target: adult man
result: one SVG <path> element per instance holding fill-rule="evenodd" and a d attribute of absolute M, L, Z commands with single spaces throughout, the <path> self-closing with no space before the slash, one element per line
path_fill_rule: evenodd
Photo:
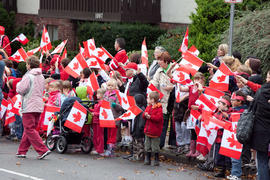
<path fill-rule="evenodd" d="M 8 36 L 5 35 L 5 28 L 2 26 L 0 26 L 0 47 L 4 48 L 4 49 L 9 57 L 10 55 L 11 57 L 11 51 L 10 42 Z"/>

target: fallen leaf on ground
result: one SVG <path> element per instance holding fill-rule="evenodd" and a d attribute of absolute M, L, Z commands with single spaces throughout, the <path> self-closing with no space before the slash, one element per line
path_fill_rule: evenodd
<path fill-rule="evenodd" d="M 57 170 L 58 173 L 63 174 L 64 174 L 64 171 L 60 170 Z"/>
<path fill-rule="evenodd" d="M 136 174 L 140 174 L 142 172 L 137 170 L 135 172 Z"/>
<path fill-rule="evenodd" d="M 18 166 L 21 165 L 21 162 L 16 162 L 16 166 L 17 164 Z"/>
<path fill-rule="evenodd" d="M 152 174 L 156 173 L 152 170 L 149 172 Z"/>
<path fill-rule="evenodd" d="M 121 176 L 119 176 L 118 179 L 121 180 L 125 180 L 127 179 Z"/>

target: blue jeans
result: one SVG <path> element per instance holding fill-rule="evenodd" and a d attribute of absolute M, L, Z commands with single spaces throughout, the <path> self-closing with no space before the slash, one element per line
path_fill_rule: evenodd
<path fill-rule="evenodd" d="M 16 114 L 15 115 L 16 120 L 15 123 L 15 133 L 18 139 L 21 139 L 23 134 L 23 127 L 22 120 L 21 116 L 20 116 Z"/>
<path fill-rule="evenodd" d="M 269 172 L 269 168 L 268 163 L 269 159 L 268 156 L 268 152 L 265 152 L 257 151 L 257 156 L 258 172 L 258 180 L 268 180 L 270 179 Z"/>
<path fill-rule="evenodd" d="M 239 160 L 232 158 L 231 159 L 232 166 L 231 171 L 231 175 L 239 177 L 241 177 L 242 173 L 242 159 L 240 158 Z"/>

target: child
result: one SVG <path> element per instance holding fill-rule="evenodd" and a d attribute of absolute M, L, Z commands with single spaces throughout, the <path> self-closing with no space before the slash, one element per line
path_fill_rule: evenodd
<path fill-rule="evenodd" d="M 231 98 L 232 110 L 233 113 L 243 113 L 246 108 L 247 110 L 247 105 L 245 104 L 246 100 L 246 96 L 240 91 L 237 91 L 233 93 Z M 241 179 L 242 171 L 242 158 L 239 159 L 239 160 L 232 158 L 231 159 L 232 168 L 231 171 L 231 175 L 227 176 L 227 179 L 234 180 L 236 180 Z"/>
<path fill-rule="evenodd" d="M 63 87 L 63 95 L 67 97 L 75 97 L 76 95 L 72 88 L 72 85 L 70 81 L 67 80 L 62 83 Z"/>
<path fill-rule="evenodd" d="M 88 79 L 91 73 L 91 70 L 88 68 L 84 68 L 82 72 L 81 73 L 81 78 L 79 84 L 79 86 L 87 86 L 88 82 Z"/>
<path fill-rule="evenodd" d="M 114 115 L 114 118 L 116 118 L 123 114 L 123 110 L 121 107 L 121 106 L 115 104 L 119 104 L 117 97 L 116 91 L 117 89 L 117 83 L 114 79 L 110 79 L 107 83 L 107 90 L 104 95 L 104 100 L 111 102 L 113 115 Z M 111 156 L 113 153 L 113 149 L 116 143 L 117 133 L 117 129 L 119 125 L 118 123 L 115 128 L 107 128 L 107 133 L 108 137 L 107 142 L 107 147 L 108 145 L 106 152 L 103 154 L 106 156 Z"/>
<path fill-rule="evenodd" d="M 49 83 L 48 92 L 49 92 L 49 96 L 47 104 L 48 105 L 60 107 L 61 105 L 61 101 L 62 85 L 62 81 L 60 80 L 54 80 Z"/>
<path fill-rule="evenodd" d="M 152 91 L 149 95 L 148 99 L 147 99 L 149 106 L 147 106 L 145 112 L 143 113 L 143 117 L 146 121 L 144 130 L 145 136 L 145 145 L 144 143 L 145 148 L 145 152 L 146 152 L 144 164 L 146 165 L 150 165 L 151 163 L 151 152 L 155 153 L 154 167 L 155 166 L 159 166 L 159 156 L 160 146 L 159 148 L 160 141 L 160 137 L 162 132 L 163 124 L 163 115 L 162 106 L 159 102 L 160 94 L 156 91 Z"/>
<path fill-rule="evenodd" d="M 92 112 L 93 116 L 92 126 L 93 128 L 93 142 L 95 150 L 90 154 L 95 154 L 97 153 L 102 156 L 104 155 L 104 128 L 100 127 L 99 118 L 100 109 L 101 103 L 103 99 L 103 97 L 106 91 L 106 90 L 101 88 L 97 90 L 96 98 L 97 96 L 98 103 L 94 105 L 94 109 L 89 110 Z"/>

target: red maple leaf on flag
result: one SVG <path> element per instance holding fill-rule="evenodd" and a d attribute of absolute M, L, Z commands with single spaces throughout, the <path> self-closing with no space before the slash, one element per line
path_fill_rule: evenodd
<path fill-rule="evenodd" d="M 178 77 L 180 81 L 185 80 L 185 77 L 183 73 L 181 72 L 176 76 Z"/>
<path fill-rule="evenodd" d="M 102 113 L 101 114 L 104 118 L 105 119 L 109 118 L 108 117 L 108 116 L 107 112 L 103 109 Z"/>
<path fill-rule="evenodd" d="M 73 114 L 72 115 L 74 119 L 74 122 L 77 122 L 81 120 L 81 116 L 82 117 L 80 112 L 78 111 L 77 113 Z"/>
<path fill-rule="evenodd" d="M 97 61 L 91 61 L 90 66 L 97 66 Z"/>
<path fill-rule="evenodd" d="M 216 103 L 214 98 L 210 98 L 210 101 L 214 103 L 215 104 Z"/>
<path fill-rule="evenodd" d="M 144 53 L 145 53 L 145 57 L 148 58 L 148 54 L 146 50 Z"/>
<path fill-rule="evenodd" d="M 77 61 L 75 64 L 74 62 L 73 69 L 76 70 L 79 68 L 79 65 Z"/>
<path fill-rule="evenodd" d="M 47 43 L 48 43 L 48 37 L 46 37 L 44 42 Z"/>
<path fill-rule="evenodd" d="M 18 104 L 18 108 L 22 108 L 21 107 L 22 102 L 19 102 Z"/>
<path fill-rule="evenodd" d="M 217 77 L 218 81 L 218 82 L 222 82 L 225 81 L 226 76 L 224 75 L 219 76 Z"/>
<path fill-rule="evenodd" d="M 104 51 L 98 51 L 97 54 L 98 52 L 98 57 L 102 57 L 104 55 Z"/>
<path fill-rule="evenodd" d="M 131 114 L 131 112 L 129 112 L 125 114 L 121 117 L 125 118 L 123 117 L 129 117 Z"/>
<path fill-rule="evenodd" d="M 93 51 L 95 50 L 95 46 L 94 45 L 90 43 L 89 48 L 90 49 Z"/>
<path fill-rule="evenodd" d="M 20 60 L 22 58 L 18 55 L 15 55 L 14 58 L 16 60 Z"/>
<path fill-rule="evenodd" d="M 126 99 L 124 98 L 123 97 L 123 101 L 126 105 L 128 103 Z"/>
<path fill-rule="evenodd" d="M 227 140 L 230 144 L 228 145 L 233 148 L 235 145 L 236 147 L 236 149 L 241 149 L 242 145 L 234 138 L 234 134 L 232 134 L 231 137 L 227 138 Z"/>

